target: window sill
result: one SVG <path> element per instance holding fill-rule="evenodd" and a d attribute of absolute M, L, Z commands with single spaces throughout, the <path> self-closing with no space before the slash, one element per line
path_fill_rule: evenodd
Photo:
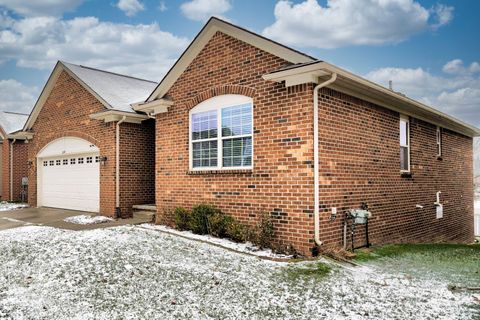
<path fill-rule="evenodd" d="M 401 173 L 400 171 L 400 176 L 403 178 L 411 178 L 413 176 L 411 172 L 407 171 L 402 171 Z"/>
<path fill-rule="evenodd" d="M 252 173 L 254 169 L 215 169 L 213 170 L 193 170 L 187 171 L 186 175 L 202 175 L 221 174 L 243 174 Z"/>

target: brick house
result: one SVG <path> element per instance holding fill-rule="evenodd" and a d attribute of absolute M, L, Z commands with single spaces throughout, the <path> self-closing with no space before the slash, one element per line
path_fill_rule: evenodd
<path fill-rule="evenodd" d="M 27 188 L 25 179 L 28 175 L 27 157 L 28 151 L 28 144 L 26 143 L 28 135 L 21 131 L 29 115 L 13 112 L 4 111 L 0 113 L 0 137 L 1 141 L 0 156 L 0 197 L 2 201 L 27 201 Z"/>
<path fill-rule="evenodd" d="M 269 213 L 273 218 L 278 242 L 291 245 L 302 254 L 314 255 L 321 244 L 336 246 L 343 244 L 343 212 L 367 204 L 373 215 L 370 221 L 371 243 L 448 241 L 467 242 L 473 241 L 473 188 L 472 137 L 479 135 L 479 130 L 437 110 L 329 64 L 216 18 L 211 18 L 159 84 L 89 68 L 58 62 L 24 128 L 31 137 L 28 150 L 29 176 L 29 204 L 99 212 L 106 215 L 130 216 L 133 205 L 155 203 L 158 223 L 172 223 L 172 209 L 179 206 L 188 207 L 201 203 L 213 204 L 245 224 L 254 225 L 261 213 Z M 439 206 L 443 209 L 443 215 L 437 215 Z"/>
<path fill-rule="evenodd" d="M 28 146 L 29 184 L 28 201 L 30 206 L 44 206 L 94 212 L 100 212 L 105 215 L 127 217 L 131 215 L 133 205 L 154 202 L 154 123 L 148 116 L 133 112 L 130 103 L 144 100 L 157 84 L 153 82 L 63 62 L 58 62 L 51 74 L 24 127 L 24 131 L 31 135 Z"/>
<path fill-rule="evenodd" d="M 274 219 L 278 242 L 292 245 L 304 255 L 314 254 L 319 244 L 342 245 L 343 212 L 366 203 L 373 214 L 370 224 L 370 238 L 372 243 L 449 241 L 468 242 L 473 241 L 473 209 L 472 138 L 480 133 L 478 129 L 398 93 L 368 81 L 347 71 L 294 50 L 221 20 L 212 17 L 145 102 L 134 106 L 136 111 L 156 116 L 156 163 L 155 174 L 157 217 L 160 223 L 170 223 L 172 209 L 178 206 L 190 207 L 199 203 L 211 203 L 246 224 L 255 224 L 260 213 L 269 212 Z M 437 217 L 437 208 L 442 205 L 443 217 Z"/>

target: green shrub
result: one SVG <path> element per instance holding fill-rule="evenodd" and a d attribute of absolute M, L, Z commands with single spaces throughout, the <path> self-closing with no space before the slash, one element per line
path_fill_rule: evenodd
<path fill-rule="evenodd" d="M 239 223 L 235 220 L 232 217 L 232 220 L 228 222 L 228 223 L 226 227 L 226 233 L 227 237 L 236 242 L 244 242 L 250 239 L 250 233 L 247 227 Z"/>
<path fill-rule="evenodd" d="M 199 234 L 209 234 L 209 218 L 216 214 L 221 216 L 221 211 L 210 205 L 205 204 L 201 204 L 196 206 L 192 209 L 190 224 L 190 228 L 194 233 Z"/>
<path fill-rule="evenodd" d="M 222 213 L 218 212 L 208 216 L 207 220 L 208 224 L 207 228 L 208 230 L 208 234 L 210 234 L 216 237 L 224 237 L 225 235 L 226 226 L 225 221 L 226 216 Z"/>
<path fill-rule="evenodd" d="M 174 222 L 177 229 L 182 230 L 189 230 L 191 221 L 191 212 L 186 209 L 181 207 L 177 207 L 174 211 Z"/>
<path fill-rule="evenodd" d="M 254 236 L 251 240 L 252 242 L 261 248 L 272 248 L 272 244 L 275 234 L 273 222 L 269 214 L 266 213 L 262 214 L 259 222 L 256 227 Z"/>

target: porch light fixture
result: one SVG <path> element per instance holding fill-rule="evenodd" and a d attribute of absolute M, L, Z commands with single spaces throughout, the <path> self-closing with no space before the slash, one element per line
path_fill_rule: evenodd
<path fill-rule="evenodd" d="M 108 158 L 105 156 L 101 157 L 100 156 L 100 161 L 101 165 L 105 165 L 107 161 Z"/>

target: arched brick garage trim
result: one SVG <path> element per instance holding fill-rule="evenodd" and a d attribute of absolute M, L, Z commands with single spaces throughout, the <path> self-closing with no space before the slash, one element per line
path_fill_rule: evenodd
<path fill-rule="evenodd" d="M 191 109 L 200 103 L 206 100 L 217 96 L 229 94 L 235 94 L 242 95 L 254 98 L 256 90 L 250 87 L 237 85 L 220 85 L 222 86 L 217 86 L 209 89 L 198 94 L 193 98 L 186 103 L 188 109 Z"/>
<path fill-rule="evenodd" d="M 45 148 L 45 146 L 58 139 L 66 137 L 73 137 L 82 139 L 87 141 L 99 147 L 99 141 L 93 137 L 89 135 L 82 132 L 76 131 L 65 131 L 65 132 L 53 134 L 50 139 L 37 147 L 37 150 L 35 150 L 35 157 L 37 156 L 38 152 Z"/>

